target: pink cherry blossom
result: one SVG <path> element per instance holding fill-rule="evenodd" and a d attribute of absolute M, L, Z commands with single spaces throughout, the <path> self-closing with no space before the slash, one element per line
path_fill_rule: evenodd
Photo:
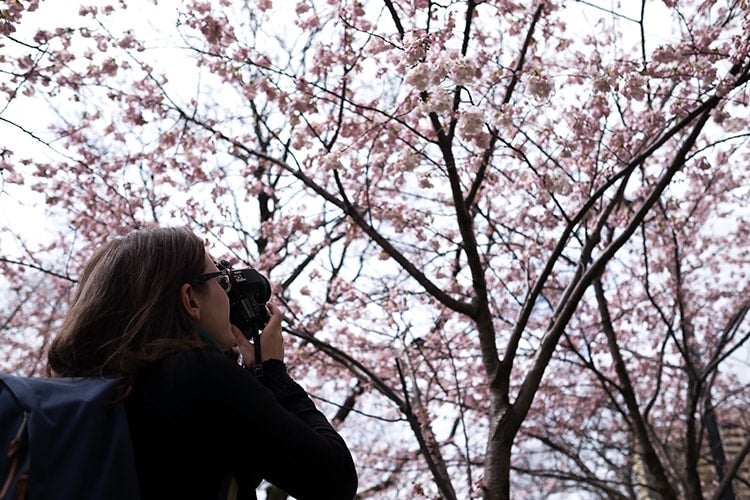
<path fill-rule="evenodd" d="M 732 428 L 748 433 L 748 381 L 735 361 L 748 347 L 746 318 L 750 253 L 748 148 L 750 60 L 750 6 L 703 0 L 650 2 L 643 11 L 624 1 L 602 8 L 589 2 L 383 2 L 303 0 L 291 3 L 192 0 L 175 5 L 147 0 L 84 5 L 62 18 L 49 2 L 0 1 L 0 238 L 2 367 L 41 374 L 46 346 L 55 333 L 85 261 L 106 238 L 141 227 L 187 224 L 207 239 L 212 252 L 266 273 L 285 312 L 289 366 L 332 418 L 355 453 L 362 498 L 531 498 L 564 497 L 631 498 L 646 490 L 662 498 L 740 497 L 747 479 L 723 436 Z M 40 211 L 39 222 L 4 214 L 5 209 Z M 725 449 L 723 458 L 705 451 Z M 735 481 L 720 483 L 728 471 Z"/>

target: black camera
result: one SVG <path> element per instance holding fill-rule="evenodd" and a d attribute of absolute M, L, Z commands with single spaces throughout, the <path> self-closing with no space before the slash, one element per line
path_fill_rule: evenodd
<path fill-rule="evenodd" d="M 271 296 L 271 288 L 268 279 L 257 271 L 251 268 L 247 268 L 234 270 L 227 260 L 223 260 L 216 265 L 221 270 L 229 270 L 229 286 L 227 292 L 230 302 L 230 321 L 241 330 L 245 337 L 249 339 L 254 339 L 267 323 L 270 318 L 266 304 Z"/>

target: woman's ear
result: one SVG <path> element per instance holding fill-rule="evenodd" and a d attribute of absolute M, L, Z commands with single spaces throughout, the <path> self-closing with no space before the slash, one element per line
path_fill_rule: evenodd
<path fill-rule="evenodd" d="M 180 289 L 180 301 L 187 314 L 194 320 L 200 320 L 200 303 L 194 288 L 189 284 L 185 282 Z"/>

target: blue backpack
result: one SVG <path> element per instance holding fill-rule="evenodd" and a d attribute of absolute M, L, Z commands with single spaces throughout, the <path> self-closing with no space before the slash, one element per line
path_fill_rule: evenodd
<path fill-rule="evenodd" d="M 118 379 L 92 378 L 29 378 L 0 373 L 0 500 L 20 499 L 39 500 L 75 500 L 96 499 L 135 500 L 139 498 L 138 484 L 130 436 L 124 404 L 118 398 Z"/>

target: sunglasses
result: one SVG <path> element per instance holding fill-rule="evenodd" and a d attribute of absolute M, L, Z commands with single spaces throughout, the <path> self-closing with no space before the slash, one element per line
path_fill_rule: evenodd
<path fill-rule="evenodd" d="M 201 275 L 189 281 L 191 282 L 189 283 L 198 284 L 204 283 L 211 279 L 215 278 L 219 278 L 218 281 L 221 287 L 228 293 L 231 289 L 230 269 L 225 269 L 217 272 L 208 273 Z"/>

